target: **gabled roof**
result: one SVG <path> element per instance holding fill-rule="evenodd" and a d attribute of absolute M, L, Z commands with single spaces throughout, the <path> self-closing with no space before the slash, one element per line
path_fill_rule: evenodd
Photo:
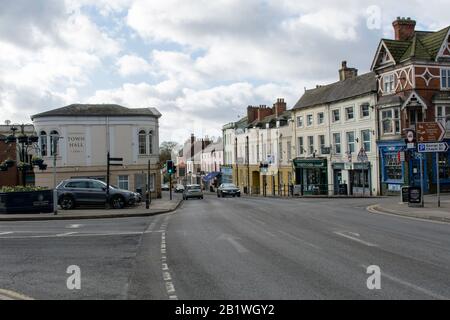
<path fill-rule="evenodd" d="M 161 117 L 161 115 L 156 108 L 126 108 L 126 107 L 114 104 L 72 104 L 61 108 L 55 109 L 41 113 L 31 116 L 32 121 L 36 118 L 46 117 L 67 116 L 81 116 L 85 117 L 94 116 L 109 116 L 113 117 L 122 116 L 131 116 L 135 117 L 146 116 Z"/>
<path fill-rule="evenodd" d="M 359 96 L 370 93 L 375 93 L 377 90 L 377 83 L 374 72 L 370 72 L 359 76 L 341 81 L 314 89 L 307 90 L 296 104 L 293 109 L 294 110 L 337 101 Z"/>
<path fill-rule="evenodd" d="M 387 49 L 392 56 L 396 63 L 399 63 L 409 59 L 429 60 L 434 61 L 436 60 L 442 45 L 446 39 L 446 37 L 450 30 L 450 26 L 435 32 L 423 31 L 415 31 L 413 37 L 409 40 L 402 40 L 382 39 L 381 42 Z M 376 64 L 377 59 L 377 55 L 374 60 Z"/>

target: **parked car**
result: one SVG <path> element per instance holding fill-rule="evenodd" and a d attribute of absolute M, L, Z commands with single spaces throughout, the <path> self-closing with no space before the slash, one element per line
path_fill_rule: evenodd
<path fill-rule="evenodd" d="M 201 189 L 201 186 L 197 184 L 193 184 L 191 185 L 187 185 L 183 193 L 183 198 L 184 200 L 188 200 L 190 198 L 194 198 L 203 199 L 203 193 Z"/>
<path fill-rule="evenodd" d="M 175 187 L 174 191 L 176 192 L 174 193 L 183 193 L 185 189 L 185 187 L 181 184 L 177 184 Z"/>
<path fill-rule="evenodd" d="M 217 191 L 217 196 L 220 197 L 224 197 L 228 196 L 239 197 L 241 196 L 240 189 L 235 185 L 231 183 L 224 183 L 220 185 Z"/>
<path fill-rule="evenodd" d="M 102 181 L 94 179 L 68 179 L 63 181 L 57 186 L 58 202 L 62 209 L 69 210 L 67 209 L 72 209 L 80 205 L 101 205 L 106 203 L 106 183 Z M 136 196 L 134 192 L 117 188 L 110 186 L 109 190 L 110 202 L 111 206 L 116 209 L 120 209 L 129 206 L 136 204 Z"/>
<path fill-rule="evenodd" d="M 161 189 L 163 191 L 169 191 L 169 189 L 170 189 L 168 184 L 162 184 Z"/>

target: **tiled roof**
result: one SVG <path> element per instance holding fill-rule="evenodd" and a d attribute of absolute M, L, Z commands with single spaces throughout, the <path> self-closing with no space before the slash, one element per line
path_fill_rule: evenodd
<path fill-rule="evenodd" d="M 48 111 L 34 115 L 30 118 L 33 119 L 43 117 L 66 116 L 109 116 L 113 117 L 118 116 L 132 116 L 136 117 L 143 116 L 149 116 L 160 117 L 161 115 L 156 108 L 126 108 L 126 107 L 114 104 L 73 104 L 64 107 Z"/>
<path fill-rule="evenodd" d="M 411 40 L 403 41 L 387 39 L 382 39 L 382 40 L 397 63 L 412 58 L 427 60 L 435 60 L 437 55 L 444 40 L 449 31 L 450 26 L 435 32 L 416 31 L 412 39 Z"/>
<path fill-rule="evenodd" d="M 370 72 L 356 77 L 324 86 L 319 87 L 315 89 L 307 90 L 293 108 L 294 110 L 307 107 L 333 102 L 350 98 L 373 92 L 374 94 L 377 89 L 377 84 L 374 72 Z"/>

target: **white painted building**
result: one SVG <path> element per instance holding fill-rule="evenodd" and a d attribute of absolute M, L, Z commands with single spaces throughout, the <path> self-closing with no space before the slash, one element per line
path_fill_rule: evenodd
<path fill-rule="evenodd" d="M 159 126 L 158 121 L 161 114 L 154 108 L 143 108 L 133 109 L 111 104 L 87 105 L 76 104 L 38 114 L 31 117 L 36 131 L 39 136 L 39 141 L 41 156 L 48 165 L 48 170 L 36 173 L 36 185 L 53 187 L 53 167 L 54 143 L 52 137 L 56 135 L 60 137 L 56 144 L 56 177 L 57 183 L 65 179 L 75 177 L 86 177 L 106 180 L 106 167 L 108 150 L 112 158 L 123 158 L 122 166 L 111 166 L 110 183 L 119 187 L 130 190 L 145 189 L 148 165 L 150 161 L 150 182 L 153 196 L 160 196 L 159 143 Z"/>
<path fill-rule="evenodd" d="M 377 137 L 377 123 L 375 107 L 377 99 L 376 80 L 374 73 L 368 73 L 357 77 L 357 69 L 349 68 L 344 61 L 340 73 L 340 81 L 326 86 L 319 86 L 315 89 L 307 90 L 293 108 L 295 123 L 294 141 L 296 141 L 296 158 L 294 162 L 296 173 L 296 184 L 301 185 L 305 194 L 338 194 L 344 192 L 355 195 L 364 193 L 376 195 L 380 193 L 378 158 L 376 143 Z M 346 191 L 339 190 L 339 185 L 347 185 Z"/>

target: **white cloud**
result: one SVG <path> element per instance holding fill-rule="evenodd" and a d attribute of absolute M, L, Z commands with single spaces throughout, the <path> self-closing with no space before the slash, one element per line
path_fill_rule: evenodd
<path fill-rule="evenodd" d="M 124 55 L 117 61 L 116 65 L 118 68 L 118 72 L 121 76 L 125 77 L 135 75 L 143 74 L 147 73 L 151 71 L 151 67 L 149 63 L 144 59 L 138 56 L 134 55 Z"/>

